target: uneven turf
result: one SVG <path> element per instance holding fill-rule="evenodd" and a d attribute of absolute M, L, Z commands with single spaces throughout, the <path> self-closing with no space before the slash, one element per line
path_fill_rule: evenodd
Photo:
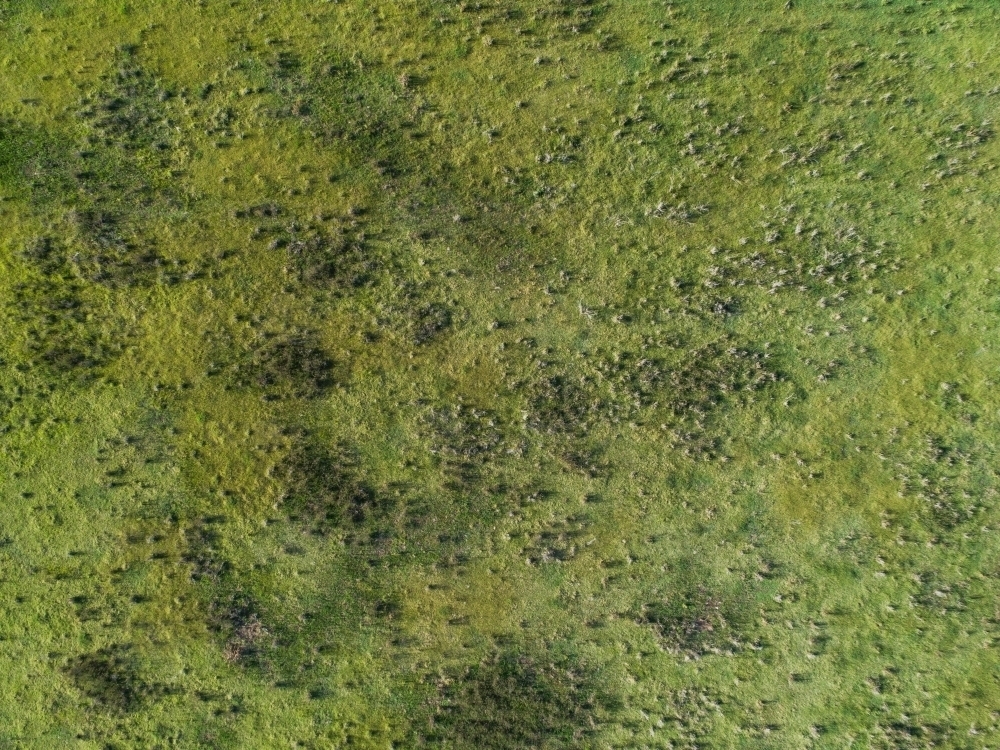
<path fill-rule="evenodd" d="M 1000 746 L 1000 549 L 997 495 L 1000 144 L 994 123 L 1000 107 L 1000 9 L 993 2 L 762 0 L 414 0 L 0 1 L 0 748 L 980 748 Z"/>

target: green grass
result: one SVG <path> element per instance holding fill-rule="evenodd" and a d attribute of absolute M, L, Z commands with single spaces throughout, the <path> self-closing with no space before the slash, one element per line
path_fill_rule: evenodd
<path fill-rule="evenodd" d="M 997 359 L 997 8 L 987 2 L 541 0 L 129 3 L 0 2 L 0 748 L 328 748 L 983 748 L 998 745 Z"/>

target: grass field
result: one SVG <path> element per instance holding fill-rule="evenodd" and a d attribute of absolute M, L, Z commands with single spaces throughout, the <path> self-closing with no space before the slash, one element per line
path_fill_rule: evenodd
<path fill-rule="evenodd" d="M 1000 519 L 997 442 L 1000 437 L 1000 171 L 1000 5 L 986 0 L 465 0 L 196 0 L 0 0 L 0 748 L 1000 748 Z"/>

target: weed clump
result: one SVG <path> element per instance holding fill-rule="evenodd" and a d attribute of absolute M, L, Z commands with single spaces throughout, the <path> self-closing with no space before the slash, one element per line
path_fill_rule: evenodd
<path fill-rule="evenodd" d="M 590 518 L 585 514 L 575 514 L 562 519 L 554 519 L 541 531 L 531 536 L 521 553 L 528 564 L 535 565 L 553 562 L 565 562 L 576 557 L 580 545 L 580 541 L 590 525 Z"/>
<path fill-rule="evenodd" d="M 257 342 L 233 369 L 234 384 L 242 388 L 257 388 L 262 390 L 268 399 L 278 399 L 286 397 L 307 398 L 319 398 L 334 384 L 333 374 L 334 362 L 309 333 L 292 333 L 267 335 Z"/>
<path fill-rule="evenodd" d="M 74 277 L 82 281 L 115 288 L 144 286 L 157 281 L 170 284 L 199 277 L 201 270 L 189 268 L 182 260 L 167 261 L 159 252 L 148 228 L 150 219 L 170 212 L 176 205 L 176 185 L 162 177 L 172 158 L 177 136 L 165 102 L 170 98 L 153 77 L 136 64 L 134 49 L 124 47 L 116 52 L 119 68 L 102 79 L 96 90 L 84 96 L 78 116 L 87 133 L 80 143 L 61 133 L 41 133 L 16 123 L 0 123 L 0 183 L 27 190 L 32 208 L 47 219 L 53 230 L 29 246 L 21 256 L 36 269 L 49 276 Z"/>
<path fill-rule="evenodd" d="M 779 380 L 779 374 L 766 363 L 764 355 L 746 348 L 731 345 L 731 340 L 706 345 L 685 356 L 680 366 L 670 371 L 668 376 L 662 379 L 667 383 L 668 404 L 671 411 L 680 418 L 690 414 L 703 415 L 727 402 L 740 403 L 748 394 L 762 389 Z M 661 383 L 659 376 L 650 382 Z"/>
<path fill-rule="evenodd" d="M 289 262 L 285 272 L 291 272 L 300 283 L 338 293 L 348 293 L 375 285 L 382 262 L 366 242 L 365 232 L 357 228 L 358 220 L 353 220 L 348 224 L 331 228 L 318 223 L 294 218 L 286 223 L 259 224 L 252 232 L 251 239 L 269 241 L 268 249 L 285 251 Z M 236 218 L 277 218 L 286 212 L 274 203 L 259 205 L 236 211 Z"/>
<path fill-rule="evenodd" d="M 712 412 L 726 405 L 738 406 L 750 395 L 777 381 L 779 376 L 761 353 L 737 346 L 727 339 L 670 357 L 667 351 L 649 351 L 641 355 L 628 351 L 595 353 L 580 361 L 568 362 L 531 356 L 543 369 L 555 371 L 529 383 L 528 394 L 530 409 L 527 424 L 534 429 L 549 434 L 582 437 L 596 424 L 613 424 L 645 414 L 657 414 L 674 422 L 701 422 Z"/>
<path fill-rule="evenodd" d="M 514 650 L 503 650 L 441 682 L 441 696 L 434 724 L 433 742 L 446 742 L 457 748 L 501 748 L 511 750 L 541 747 L 581 747 L 609 715 L 614 705 L 601 690 L 594 675 L 583 665 L 555 656 L 541 660 Z"/>
<path fill-rule="evenodd" d="M 359 465 L 355 451 L 343 443 L 330 448 L 309 440 L 296 445 L 271 475 L 283 485 L 283 503 L 293 520 L 308 524 L 314 534 L 325 535 L 347 522 L 358 524 L 364 523 L 377 500 L 376 491 L 359 477 Z"/>
<path fill-rule="evenodd" d="M 640 608 L 635 617 L 636 623 L 651 627 L 666 651 L 689 658 L 699 658 L 712 654 L 727 653 L 731 655 L 743 649 L 743 631 L 749 622 L 747 594 L 732 594 L 720 591 L 699 578 L 696 570 L 690 570 L 690 563 L 685 563 L 675 569 L 673 589 L 654 601 L 649 601 Z"/>
<path fill-rule="evenodd" d="M 140 237 L 127 238 L 119 231 L 122 226 L 113 214 L 88 209 L 68 212 L 68 225 L 79 241 L 75 243 L 60 241 L 51 236 L 38 237 L 28 243 L 21 256 L 27 264 L 48 277 L 100 285 L 116 289 L 143 287 L 155 283 L 174 284 L 200 277 L 203 271 L 191 267 L 183 260 L 167 261 Z"/>
<path fill-rule="evenodd" d="M 22 324 L 24 332 L 24 349 L 29 361 L 40 365 L 59 375 L 93 373 L 113 360 L 123 350 L 128 328 L 119 328 L 117 335 L 111 333 L 106 316 L 96 314 L 85 300 L 80 285 L 44 278 L 31 283 L 20 283 L 13 288 L 13 300 L 16 319 Z M 95 318 L 105 324 L 95 326 Z"/>
<path fill-rule="evenodd" d="M 218 583 L 231 569 L 230 563 L 222 555 L 219 549 L 223 537 L 217 526 L 225 519 L 220 517 L 209 517 L 200 520 L 188 532 L 188 547 L 181 559 L 189 568 L 190 579 L 195 582 L 204 580 L 211 583 Z"/>
<path fill-rule="evenodd" d="M 96 135 L 108 146 L 121 148 L 141 156 L 167 150 L 175 139 L 175 132 L 165 111 L 165 102 L 172 94 L 136 60 L 136 48 L 130 45 L 118 47 L 116 69 L 104 77 L 102 86 L 98 91 L 83 98 L 78 115 L 89 122 Z"/>
<path fill-rule="evenodd" d="M 430 449 L 448 469 L 455 472 L 467 483 L 481 478 L 483 470 L 504 455 L 521 453 L 524 448 L 509 437 L 507 424 L 496 412 L 463 404 L 455 404 L 450 406 L 430 409 L 421 417 L 431 444 Z"/>
<path fill-rule="evenodd" d="M 61 194 L 69 184 L 68 161 L 67 157 L 71 144 L 68 140 L 59 138 L 57 134 L 44 131 L 16 120 L 0 119 L 0 185 L 8 195 L 25 195 L 55 197 Z"/>
<path fill-rule="evenodd" d="M 287 244 L 287 251 L 300 281 L 307 284 L 332 287 L 345 291 L 356 290 L 373 285 L 375 273 L 379 267 L 378 261 L 371 257 L 362 243 L 342 236 L 333 236 L 316 233 L 306 237 L 294 239 Z"/>
<path fill-rule="evenodd" d="M 911 450 L 898 465 L 897 479 L 900 483 L 900 495 L 915 499 L 919 512 L 927 519 L 929 527 L 949 531 L 967 525 L 992 505 L 996 492 L 997 474 L 977 448 L 959 435 L 925 434 L 922 439 L 922 445 Z"/>
<path fill-rule="evenodd" d="M 278 217 L 284 212 L 282 207 L 275 203 L 263 203 L 247 207 L 244 209 L 239 209 L 234 212 L 234 216 L 239 219 L 252 218 Z"/>
<path fill-rule="evenodd" d="M 661 640 L 670 651 L 702 655 L 717 641 L 728 625 L 721 611 L 721 601 L 701 587 L 687 592 L 675 599 L 647 604 L 644 608 L 638 622 L 652 626 Z"/>
<path fill-rule="evenodd" d="M 561 373 L 542 378 L 533 386 L 530 396 L 530 414 L 528 422 L 533 429 L 551 434 L 583 436 L 596 421 L 602 419 L 613 419 L 618 410 L 615 405 L 601 399 L 593 383 L 583 376 L 577 381 L 565 374 Z"/>
<path fill-rule="evenodd" d="M 334 53 L 305 61 L 294 51 L 280 50 L 268 62 L 271 73 L 271 89 L 278 94 L 281 104 L 276 116 L 298 120 L 316 137 L 326 141 L 344 139 L 366 148 L 379 150 L 391 132 L 390 124 L 401 119 L 397 112 L 402 87 L 391 73 L 380 69 L 373 63 L 349 59 Z"/>
<path fill-rule="evenodd" d="M 58 226 L 59 239 L 37 243 L 23 256 L 48 274 L 74 275 L 85 282 L 114 287 L 142 286 L 158 280 L 169 284 L 199 276 L 180 261 L 168 262 L 157 250 L 148 228 L 149 219 L 170 212 L 176 205 L 176 185 L 162 177 L 171 162 L 177 135 L 165 103 L 168 97 L 152 76 L 136 64 L 132 48 L 118 50 L 119 69 L 105 76 L 95 91 L 85 95 L 77 114 L 88 133 L 78 145 L 72 139 L 33 134 L 22 128 L 0 129 L 0 182 L 6 174 L 26 180 L 34 207 Z"/>
<path fill-rule="evenodd" d="M 146 675 L 139 658 L 133 647 L 126 644 L 116 644 L 73 658 L 64 670 L 77 689 L 103 710 L 115 713 L 133 713 L 148 702 L 161 698 L 170 692 L 166 686 L 151 679 Z"/>
<path fill-rule="evenodd" d="M 253 601 L 247 596 L 233 595 L 225 605 L 218 602 L 213 603 L 213 619 L 217 629 L 227 634 L 222 656 L 228 661 L 243 666 L 264 667 L 268 653 L 276 646 L 271 632 L 264 624 Z"/>
<path fill-rule="evenodd" d="M 445 305 L 441 303 L 430 303 L 418 307 L 410 319 L 410 329 L 413 342 L 418 345 L 427 343 L 437 337 L 452 326 L 453 319 L 451 310 Z"/>

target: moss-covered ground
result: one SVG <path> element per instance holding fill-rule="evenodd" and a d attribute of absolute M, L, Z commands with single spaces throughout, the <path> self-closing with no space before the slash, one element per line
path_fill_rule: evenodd
<path fill-rule="evenodd" d="M 1000 746 L 1000 517 L 997 446 L 1000 423 L 1000 138 L 1000 6 L 987 0 L 384 0 L 0 0 L 0 748 L 983 748 Z"/>

